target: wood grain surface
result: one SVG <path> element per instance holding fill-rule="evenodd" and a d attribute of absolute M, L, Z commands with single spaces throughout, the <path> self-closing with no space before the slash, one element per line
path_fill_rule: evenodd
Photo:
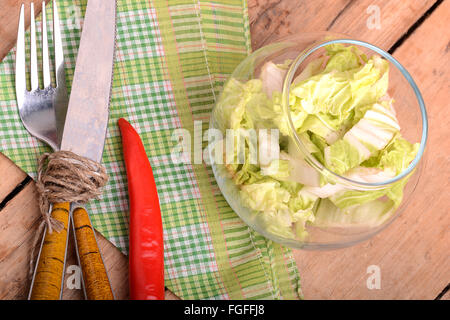
<path fill-rule="evenodd" d="M 249 0 L 252 35 L 267 35 L 251 39 L 255 48 L 288 34 L 324 29 L 348 34 L 380 46 L 395 56 L 411 73 L 423 94 L 429 116 L 430 136 L 427 149 L 427 163 L 415 197 L 404 214 L 384 231 L 372 239 L 351 248 L 325 252 L 294 251 L 302 279 L 303 292 L 306 298 L 313 299 L 433 299 L 438 297 L 445 289 L 450 280 L 450 246 L 449 185 L 450 177 L 448 152 L 450 144 L 450 113 L 448 108 L 450 75 L 449 60 L 450 33 L 444 31 L 450 28 L 450 1 L 310 1 L 300 1 L 290 7 L 289 1 L 256 1 Z M 366 282 L 368 277 L 367 268 L 372 265 L 379 266 L 381 273 L 381 290 L 368 290 Z M 381 29 L 369 29 L 366 24 L 368 18 L 367 9 L 371 4 L 379 7 Z M 323 10 L 327 3 L 329 10 Z M 443 298 L 450 298 L 444 293 Z"/>
<path fill-rule="evenodd" d="M 393 54 L 411 73 L 423 94 L 429 117 L 429 138 L 426 155 L 426 165 L 415 197 L 405 212 L 384 231 L 372 239 L 350 248 L 324 252 L 294 251 L 301 276 L 304 296 L 308 299 L 450 299 L 449 289 L 450 275 L 450 228 L 449 203 L 450 159 L 447 153 L 450 149 L 450 113 L 448 109 L 450 76 L 450 0 L 419 0 L 399 1 L 377 0 L 248 0 L 253 50 L 286 35 L 301 32 L 328 30 L 348 34 L 354 37 L 377 45 Z M 34 183 L 8 159 L 0 154 L 0 299 L 25 299 L 29 288 L 29 260 L 39 216 Z M 128 262 L 126 257 L 108 241 L 97 233 L 100 248 L 111 280 L 111 284 L 117 299 L 128 299 Z M 12 0 L 0 0 L 0 60 L 5 56 L 15 43 L 20 2 Z M 73 267 L 66 271 L 63 299 L 83 299 L 82 289 L 70 289 L 74 286 Z M 367 268 L 372 265 L 379 266 L 381 274 L 381 289 L 368 290 L 366 283 L 369 276 Z M 367 20 L 373 18 L 374 12 L 379 12 L 379 29 L 370 27 Z M 69 247 L 68 265 L 77 265 L 73 247 Z M 166 299 L 177 299 L 171 293 L 167 292 Z M 39 12 L 41 1 L 34 1 Z"/>

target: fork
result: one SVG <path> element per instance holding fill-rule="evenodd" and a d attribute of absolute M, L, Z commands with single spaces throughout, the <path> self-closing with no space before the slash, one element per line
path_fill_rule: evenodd
<path fill-rule="evenodd" d="M 51 79 L 47 33 L 47 26 L 44 0 L 42 4 L 42 65 L 43 83 L 41 88 L 39 84 L 39 80 L 37 60 L 36 37 L 36 31 L 34 15 L 34 3 L 30 5 L 31 16 L 30 43 L 30 74 L 31 90 L 27 89 L 25 42 L 24 4 L 21 5 L 16 52 L 16 68 L 15 81 L 17 102 L 20 117 L 24 126 L 30 134 L 48 144 L 55 151 L 59 151 L 69 98 L 67 93 L 64 68 L 64 59 L 62 46 L 60 25 L 56 1 L 53 1 L 53 36 L 55 63 L 55 73 L 56 85 L 52 86 Z M 59 203 L 52 206 L 51 217 L 63 223 L 64 229 L 60 232 L 52 232 L 46 228 L 34 273 L 28 298 L 34 300 L 54 300 L 61 299 L 62 293 L 62 284 L 66 258 L 70 219 L 70 203 Z"/>

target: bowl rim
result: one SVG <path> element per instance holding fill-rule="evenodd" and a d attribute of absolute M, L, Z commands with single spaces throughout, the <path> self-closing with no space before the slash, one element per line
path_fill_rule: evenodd
<path fill-rule="evenodd" d="M 357 189 L 368 190 L 385 188 L 402 179 L 411 174 L 423 156 L 428 136 L 428 119 L 424 101 L 419 89 L 409 72 L 392 55 L 380 48 L 370 43 L 354 39 L 339 38 L 337 39 L 319 41 L 300 53 L 292 63 L 288 71 L 284 80 L 282 98 L 283 108 L 288 118 L 288 122 L 290 130 L 293 134 L 293 140 L 302 153 L 306 156 L 305 160 L 318 171 L 330 178 L 334 181 Z M 415 157 L 406 169 L 396 176 L 384 181 L 371 183 L 367 182 L 356 181 L 340 175 L 327 168 L 318 161 L 307 149 L 296 132 L 289 109 L 289 95 L 290 87 L 296 71 L 302 62 L 309 57 L 312 53 L 325 46 L 338 43 L 343 44 L 351 44 L 361 46 L 369 49 L 377 53 L 389 61 L 400 71 L 413 89 L 419 105 L 422 119 L 422 134 L 418 151 Z"/>

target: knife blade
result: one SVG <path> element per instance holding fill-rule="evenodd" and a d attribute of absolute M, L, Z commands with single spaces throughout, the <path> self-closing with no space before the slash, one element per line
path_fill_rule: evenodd
<path fill-rule="evenodd" d="M 87 6 L 76 63 L 72 86 L 61 144 L 61 150 L 69 151 L 88 158 L 97 162 L 101 161 L 106 137 L 109 111 L 109 106 L 112 83 L 115 42 L 116 12 L 116 0 L 89 0 Z M 108 276 L 95 237 L 95 233 L 87 211 L 83 207 L 72 203 L 72 218 L 78 258 L 82 271 L 85 293 L 89 300 L 114 299 Z"/>
<path fill-rule="evenodd" d="M 87 6 L 73 80 L 61 145 L 61 150 L 71 151 L 77 154 L 91 159 L 95 161 L 101 161 L 107 129 L 110 95 L 112 83 L 115 40 L 115 22 L 116 0 L 89 0 Z"/>

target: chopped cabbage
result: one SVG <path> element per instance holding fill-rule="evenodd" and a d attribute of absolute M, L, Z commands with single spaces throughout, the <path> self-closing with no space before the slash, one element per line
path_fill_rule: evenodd
<path fill-rule="evenodd" d="M 335 227 L 352 225 L 363 226 L 373 226 L 384 222 L 401 203 L 407 177 L 383 189 L 370 191 L 352 190 L 345 186 L 329 181 L 307 163 L 291 137 L 289 124 L 282 108 L 282 93 L 283 83 L 291 61 L 280 64 L 269 61 L 262 66 L 258 78 L 243 82 L 231 78 L 226 84 L 215 109 L 215 119 L 223 133 L 228 129 L 254 129 L 259 138 L 258 143 L 247 135 L 239 134 L 233 139 L 244 144 L 244 149 L 232 149 L 232 162 L 225 165 L 228 173 L 238 188 L 243 205 L 255 212 L 258 219 L 268 231 L 282 237 L 303 239 L 307 236 L 306 225 L 311 224 L 317 226 Z M 366 57 L 357 47 L 334 44 L 326 47 L 326 55 L 310 61 L 292 83 L 289 98 L 290 115 L 295 131 L 308 152 L 330 170 L 347 178 L 362 182 L 375 183 L 392 179 L 407 168 L 418 152 L 419 143 L 412 144 L 401 136 L 393 100 L 388 97 L 389 63 L 379 56 Z M 278 129 L 280 134 L 275 138 L 261 138 L 261 129 Z M 258 164 L 251 161 L 250 154 L 258 146 Z"/>

